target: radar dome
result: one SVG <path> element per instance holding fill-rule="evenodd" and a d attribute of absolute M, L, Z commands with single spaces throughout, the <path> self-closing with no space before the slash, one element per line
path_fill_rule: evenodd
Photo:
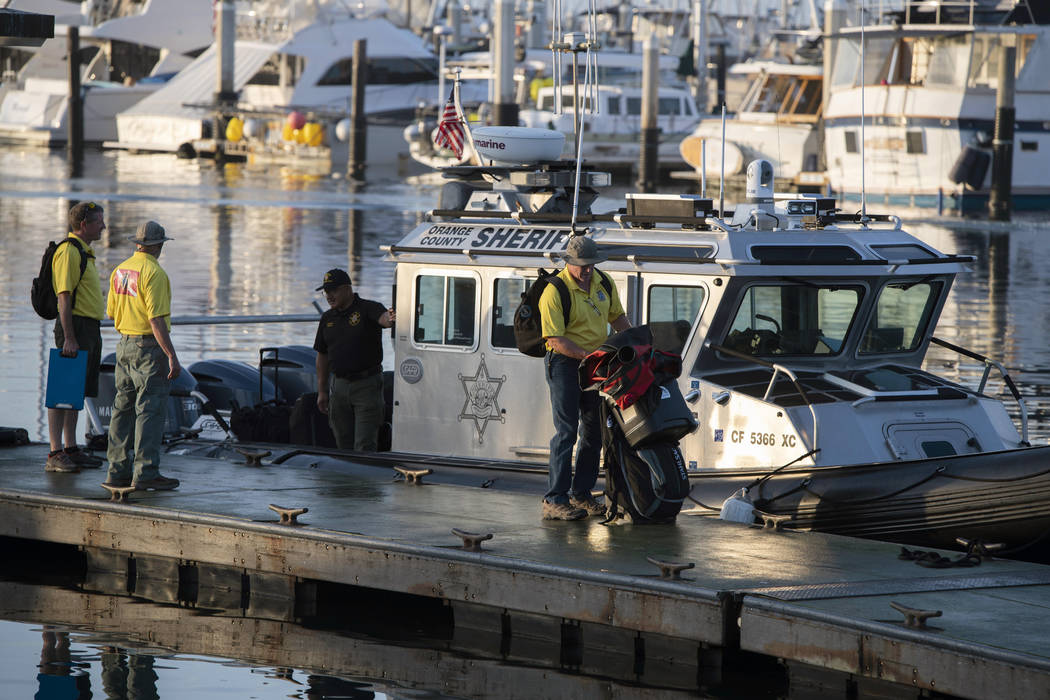
<path fill-rule="evenodd" d="M 544 129 L 525 127 L 491 126 L 472 129 L 472 136 L 477 153 L 486 161 L 491 161 L 495 165 L 518 165 L 560 159 L 566 136 L 560 132 Z"/>

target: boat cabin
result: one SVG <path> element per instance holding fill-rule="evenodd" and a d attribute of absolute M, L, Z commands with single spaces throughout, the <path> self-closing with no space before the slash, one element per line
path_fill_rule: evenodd
<path fill-rule="evenodd" d="M 396 451 L 545 463 L 553 430 L 543 361 L 517 352 L 512 321 L 522 294 L 541 268 L 558 269 L 571 235 L 590 235 L 609 260 L 598 266 L 613 279 L 632 324 L 649 324 L 657 348 L 681 354 L 685 365 L 678 384 L 700 426 L 680 444 L 691 471 L 728 470 L 783 464 L 801 458 L 799 465 L 869 464 L 1017 447 L 1025 441 L 1000 402 L 977 389 L 967 388 L 923 370 L 922 364 L 954 278 L 973 258 L 943 254 L 903 231 L 897 218 L 842 216 L 830 198 L 773 197 L 771 164 L 758 160 L 748 167 L 748 199 L 732 212 L 717 212 L 710 200 L 688 195 L 627 195 L 619 208 L 598 214 L 588 206 L 608 179 L 604 173 L 582 171 L 576 230 L 571 219 L 576 172 L 570 164 L 542 163 L 500 168 L 450 167 L 441 207 L 386 252 L 397 265 L 393 444 Z"/>

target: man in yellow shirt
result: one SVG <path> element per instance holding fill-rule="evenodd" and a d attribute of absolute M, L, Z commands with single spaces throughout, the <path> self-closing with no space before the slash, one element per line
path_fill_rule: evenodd
<path fill-rule="evenodd" d="M 584 236 L 575 236 L 569 240 L 564 258 L 566 266 L 557 276 L 567 288 L 571 302 L 567 324 L 560 293 L 555 284 L 548 284 L 540 298 L 541 332 L 547 342 L 545 365 L 552 406 L 555 433 L 550 443 L 548 490 L 543 499 L 543 519 L 576 520 L 590 515 L 602 515 L 606 509 L 590 494 L 597 480 L 601 448 L 600 397 L 596 391 L 582 391 L 579 386 L 578 371 L 580 361 L 600 346 L 607 339 L 609 324 L 617 332 L 630 327 L 614 284 L 602 282 L 602 274 L 593 265 L 606 260 L 592 239 Z M 571 463 L 578 433 L 581 438 L 574 471 Z"/>
<path fill-rule="evenodd" d="M 182 370 L 170 337 L 170 317 L 171 291 L 169 279 L 157 261 L 166 240 L 165 229 L 154 220 L 140 225 L 131 240 L 136 243 L 136 253 L 116 267 L 111 275 L 107 312 L 121 336 L 117 346 L 115 376 L 116 390 L 109 427 L 107 456 L 110 463 L 107 484 L 113 486 L 134 486 L 139 490 L 169 490 L 179 487 L 179 480 L 162 476 L 159 472 L 160 446 L 163 434 L 170 383 Z"/>
<path fill-rule="evenodd" d="M 104 312 L 100 280 L 91 243 L 100 239 L 105 226 L 103 208 L 92 202 L 81 202 L 70 209 L 69 216 L 70 231 L 66 242 L 58 246 L 52 259 L 52 281 L 58 304 L 58 316 L 54 330 L 55 343 L 64 356 L 75 357 L 79 349 L 88 353 L 85 397 L 97 397 L 102 343 L 99 324 Z M 45 471 L 74 473 L 86 468 L 101 468 L 102 460 L 80 449 L 75 442 L 79 411 L 71 409 L 47 408 L 50 449 L 45 467 Z M 81 276 L 81 263 L 85 257 L 87 261 Z"/>

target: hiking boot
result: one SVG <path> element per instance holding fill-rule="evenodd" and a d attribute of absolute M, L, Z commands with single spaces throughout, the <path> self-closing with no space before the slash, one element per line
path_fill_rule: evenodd
<path fill-rule="evenodd" d="M 103 485 L 116 488 L 122 488 L 131 486 L 131 478 L 125 477 L 120 478 L 116 477 L 108 477 Z"/>
<path fill-rule="evenodd" d="M 587 511 L 579 508 L 574 508 L 568 504 L 543 501 L 542 518 L 545 520 L 578 520 L 587 517 Z"/>
<path fill-rule="evenodd" d="M 166 477 L 159 475 L 152 479 L 140 479 L 131 483 L 138 491 L 155 490 L 172 490 L 178 487 L 181 483 L 178 479 Z"/>
<path fill-rule="evenodd" d="M 77 473 L 81 470 L 68 454 L 61 450 L 48 454 L 45 467 L 45 472 L 72 473 Z"/>
<path fill-rule="evenodd" d="M 63 451 L 69 456 L 73 463 L 81 469 L 97 469 L 101 467 L 103 463 L 102 459 L 91 454 L 77 447 L 67 448 Z"/>
<path fill-rule="evenodd" d="M 588 515 L 597 516 L 604 516 L 606 513 L 606 507 L 603 503 L 599 503 L 594 497 L 589 494 L 585 498 L 570 497 L 570 505 L 575 508 L 581 509 L 587 512 Z"/>

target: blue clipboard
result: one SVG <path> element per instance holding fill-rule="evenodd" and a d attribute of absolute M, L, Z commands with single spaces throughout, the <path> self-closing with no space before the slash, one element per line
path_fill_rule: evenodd
<path fill-rule="evenodd" d="M 83 409 L 87 364 L 87 351 L 79 350 L 76 357 L 63 357 L 59 348 L 50 349 L 45 401 L 46 407 L 79 410 Z"/>

